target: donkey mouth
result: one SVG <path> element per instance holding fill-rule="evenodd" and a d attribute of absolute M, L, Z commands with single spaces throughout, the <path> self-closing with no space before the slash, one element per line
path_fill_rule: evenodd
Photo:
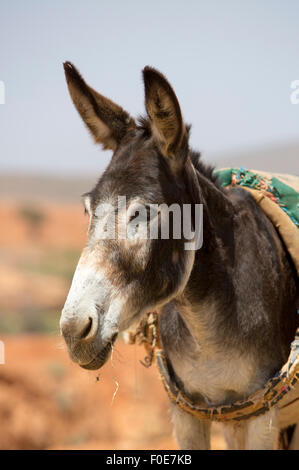
<path fill-rule="evenodd" d="M 92 359 L 89 363 L 85 364 L 80 364 L 80 367 L 90 370 L 96 370 L 103 366 L 106 362 L 108 359 L 112 349 L 112 347 L 117 337 L 117 333 L 116 333 L 100 352 L 96 355 L 96 357 Z"/>

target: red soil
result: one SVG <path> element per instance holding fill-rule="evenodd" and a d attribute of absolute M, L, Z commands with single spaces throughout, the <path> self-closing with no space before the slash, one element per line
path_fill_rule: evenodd
<path fill-rule="evenodd" d="M 176 449 L 177 445 L 172 436 L 172 427 L 168 410 L 168 399 L 161 383 L 154 365 L 149 370 L 141 366 L 138 359 L 144 357 L 144 350 L 139 347 L 125 345 L 120 339 L 116 345 L 112 359 L 99 372 L 85 371 L 70 361 L 61 338 L 44 336 L 25 336 L 20 336 L 1 338 L 5 345 L 5 364 L 0 366 L 0 449 Z M 213 432 L 212 446 L 215 450 L 225 448 L 220 428 L 216 426 Z"/>

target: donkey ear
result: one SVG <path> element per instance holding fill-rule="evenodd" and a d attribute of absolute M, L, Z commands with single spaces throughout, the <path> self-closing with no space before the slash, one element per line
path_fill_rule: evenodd
<path fill-rule="evenodd" d="M 182 145 L 186 132 L 178 100 L 171 86 L 165 77 L 158 71 L 148 66 L 143 69 L 143 74 L 145 89 L 145 101 L 146 109 L 151 121 L 153 134 L 163 155 L 170 158 L 175 159 L 176 152 Z"/>
<path fill-rule="evenodd" d="M 64 67 L 66 79 L 71 97 L 75 106 L 91 133 L 97 143 L 101 143 L 105 149 L 110 149 L 115 150 L 123 137 L 130 130 L 135 128 L 135 121 L 130 117 L 128 113 L 119 106 L 107 98 L 103 96 L 87 85 L 76 68 L 69 62 L 64 62 Z"/>

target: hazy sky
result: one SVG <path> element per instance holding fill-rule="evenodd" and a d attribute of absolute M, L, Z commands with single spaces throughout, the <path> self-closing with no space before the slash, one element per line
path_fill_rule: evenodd
<path fill-rule="evenodd" d="M 215 154 L 270 143 L 276 143 L 299 139 L 299 106 L 290 103 L 290 85 L 293 80 L 299 80 L 299 0 L 204 0 L 152 0 L 147 2 L 140 0 L 0 0 L 0 78 L 6 86 L 6 104 L 0 104 L 0 171 L 7 170 L 81 174 L 99 171 L 108 164 L 111 154 L 94 145 L 70 100 L 64 78 L 62 62 L 69 59 L 77 66 L 89 84 L 124 107 L 134 116 L 145 111 L 141 69 L 148 64 L 161 70 L 173 85 L 179 98 L 185 119 L 192 124 L 192 143 L 195 148 L 202 150 L 207 160 Z"/>

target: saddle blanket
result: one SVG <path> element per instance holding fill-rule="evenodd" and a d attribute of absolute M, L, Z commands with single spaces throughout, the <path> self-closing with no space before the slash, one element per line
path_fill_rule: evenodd
<path fill-rule="evenodd" d="M 262 209 L 270 219 L 280 234 L 292 258 L 299 276 L 299 181 L 299 177 L 285 174 L 273 174 L 262 171 L 249 170 L 242 168 L 229 168 L 214 170 L 220 182 L 223 187 L 233 187 L 240 186 L 244 189 L 250 192 Z"/>

